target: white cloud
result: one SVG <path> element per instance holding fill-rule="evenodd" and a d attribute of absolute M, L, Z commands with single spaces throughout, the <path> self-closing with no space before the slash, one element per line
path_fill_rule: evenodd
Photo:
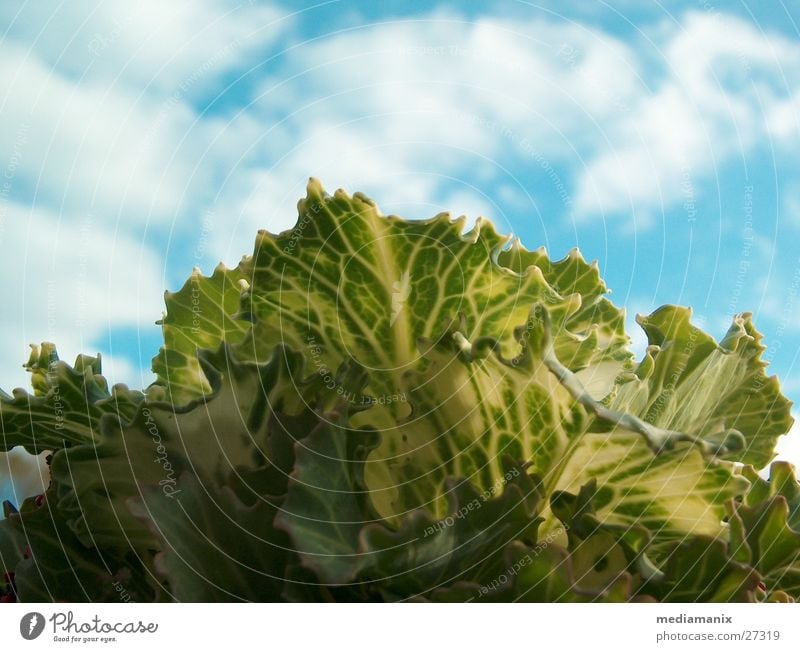
<path fill-rule="evenodd" d="M 164 224 L 196 211 L 213 196 L 214 183 L 243 155 L 259 127 L 246 114 L 231 118 L 196 111 L 192 101 L 218 93 L 221 80 L 235 70 L 247 70 L 293 21 L 276 7 L 225 0 L 178 0 L 166 4 L 158 0 L 89 2 L 82 0 L 66 3 L 47 0 L 18 7 L 11 3 L 0 4 L 0 21 L 9 26 L 0 43 L 0 103 L 5 125 L 0 134 L 0 152 L 15 152 L 14 185 L 10 196 L 34 195 L 36 204 L 65 214 L 91 214 L 110 225 L 138 229 L 144 224 Z"/>
<path fill-rule="evenodd" d="M 661 71 L 623 40 L 577 23 L 482 18 L 471 22 L 453 13 L 435 12 L 409 22 L 387 22 L 336 32 L 292 50 L 283 68 L 272 67 L 249 108 L 232 120 L 195 113 L 189 102 L 197 94 L 216 92 L 224 75 L 259 62 L 258 54 L 291 26 L 276 8 L 214 0 L 165 4 L 147 0 L 131 5 L 117 0 L 103 3 L 27 3 L 0 48 L 5 64 L 0 73 L 7 128 L 0 135 L 3 150 L 16 145 L 19 126 L 27 129 L 18 181 L 36 188 L 37 200 L 70 212 L 92 211 L 115 226 L 170 222 L 215 204 L 218 226 L 224 222 L 227 239 L 210 247 L 213 254 L 232 262 L 250 249 L 256 228 L 285 229 L 295 220 L 295 204 L 309 175 L 319 176 L 330 189 L 340 186 L 374 195 L 386 210 L 422 217 L 426 206 L 442 206 L 456 192 L 463 205 L 479 207 L 503 225 L 502 210 L 482 200 L 483 190 L 525 184 L 525 175 L 545 162 L 577 170 L 574 208 L 579 216 L 635 212 L 637 228 L 647 228 L 664 205 L 694 200 L 699 185 L 721 161 L 753 145 L 762 134 L 788 139 L 797 103 L 783 92 L 799 56 L 797 44 L 718 12 L 688 13 L 681 27 L 660 27 L 652 36 L 662 48 Z"/>
<path fill-rule="evenodd" d="M 49 469 L 45 460 L 47 453 L 43 453 L 37 456 L 28 454 L 22 447 L 17 447 L 6 453 L 0 453 L 0 499 L 9 500 L 18 508 L 24 499 L 44 493 L 49 483 Z"/>
<path fill-rule="evenodd" d="M 160 317 L 162 309 L 162 263 L 154 253 L 130 237 L 115 233 L 90 220 L 60 219 L 57 215 L 33 211 L 14 204 L 3 205 L 0 245 L 4 254 L 0 262 L 0 275 L 5 281 L 0 287 L 0 300 L 7 315 L 14 315 L 0 324 L 0 387 L 26 386 L 29 380 L 20 365 L 27 359 L 29 344 L 48 340 L 56 343 L 61 357 L 71 362 L 78 353 L 94 353 L 94 345 L 110 328 L 150 326 Z M 128 382 L 141 388 L 135 369 L 121 360 L 104 360 L 110 382 Z"/>
<path fill-rule="evenodd" d="M 271 133 L 218 200 L 226 213 L 236 216 L 236 227 L 220 252 L 229 261 L 249 249 L 256 228 L 288 228 L 295 220 L 294 205 L 309 175 L 319 176 L 327 186 L 366 191 L 384 204 L 407 207 L 442 203 L 453 184 L 478 199 L 481 189 L 525 182 L 526 174 L 545 163 L 575 171 L 573 205 L 577 218 L 614 213 L 633 214 L 636 228 L 648 229 L 665 207 L 683 203 L 689 216 L 707 179 L 712 179 L 718 166 L 768 138 L 790 138 L 796 101 L 785 92 L 796 82 L 800 45 L 720 12 L 688 12 L 680 25 L 659 26 L 648 34 L 655 42 L 646 56 L 619 38 L 579 24 L 482 18 L 471 22 L 441 11 L 417 18 L 411 30 L 405 21 L 366 25 L 305 44 L 292 54 L 291 67 L 273 73 L 254 96 L 252 111 Z M 495 220 L 501 210 L 490 206 Z"/>
<path fill-rule="evenodd" d="M 541 21 L 524 25 L 493 19 L 466 20 L 440 12 L 414 20 L 413 29 L 403 21 L 366 26 L 305 44 L 292 54 L 291 65 L 272 74 L 254 95 L 252 112 L 264 125 L 264 138 L 253 144 L 256 155 L 231 177 L 220 195 L 217 213 L 234 217 L 229 239 L 216 250 L 224 260 L 234 262 L 250 247 L 257 228 L 284 229 L 294 224 L 296 202 L 309 175 L 319 177 L 330 191 L 338 187 L 365 192 L 378 200 L 384 212 L 398 212 L 410 217 L 426 217 L 447 206 L 452 212 L 485 212 L 505 231 L 503 208 L 485 200 L 500 183 L 524 186 L 510 169 L 524 176 L 529 168 L 539 170 L 543 161 L 563 161 L 574 155 L 573 146 L 588 142 L 586 124 L 600 124 L 614 117 L 635 88 L 635 70 L 625 63 L 634 56 L 622 42 L 579 26 Z M 599 76 L 604 69 L 614 69 L 614 75 Z"/>
<path fill-rule="evenodd" d="M 797 419 L 792 428 L 788 434 L 780 438 L 777 445 L 777 454 L 776 459 L 789 461 L 800 469 L 800 423 Z"/>
<path fill-rule="evenodd" d="M 245 155 L 259 125 L 246 114 L 230 118 L 197 111 L 192 103 L 218 91 L 221 79 L 260 60 L 259 53 L 274 42 L 292 22 L 280 19 L 282 11 L 274 7 L 223 0 L 104 2 L 79 1 L 68 3 L 49 1 L 0 5 L 0 21 L 7 27 L 0 43 L 0 106 L 5 124 L 0 133 L 0 241 L 4 254 L 0 265 L 5 281 L 0 297 L 12 318 L 0 325 L 0 387 L 28 386 L 27 376 L 21 367 L 31 342 L 56 341 L 61 357 L 71 362 L 79 352 L 95 353 L 97 344 L 119 330 L 155 329 L 152 322 L 162 314 L 163 260 L 143 242 L 154 242 L 153 233 L 197 231 L 194 219 L 214 195 L 216 183 Z M 117 351 L 101 350 L 108 379 L 138 387 L 147 386 L 153 377 Z M 148 366 L 153 351 L 143 353 Z M 165 250 L 173 240 L 163 238 Z"/>
<path fill-rule="evenodd" d="M 599 149 L 578 181 L 576 209 L 585 216 L 605 213 L 660 210 L 675 203 L 693 203 L 699 183 L 715 177 L 717 167 L 735 155 L 748 154 L 756 144 L 797 136 L 797 118 L 790 92 L 799 81 L 800 44 L 777 35 L 761 33 L 756 27 L 737 18 L 716 12 L 690 12 L 683 17 L 680 27 L 661 31 L 663 75 L 651 91 L 642 87 L 632 111 L 610 125 L 607 146 Z"/>
<path fill-rule="evenodd" d="M 4 88 L 3 110 L 7 126 L 0 136 L 0 147 L 5 151 L 17 150 L 19 161 L 14 173 L 14 183 L 35 187 L 39 201 L 87 209 L 91 207 L 107 216 L 116 216 L 124 205 L 133 214 L 144 216 L 167 214 L 177 206 L 185 173 L 179 166 L 165 167 L 172 154 L 170 142 L 151 131 L 153 113 L 145 110 L 144 102 L 96 87 L 78 86 L 48 70 L 41 62 L 28 56 L 24 51 L 6 45 L 0 48 L 4 61 L 0 74 L 0 87 Z M 187 120 L 180 107 L 173 107 L 164 124 L 165 129 Z M 161 186 L 161 192 L 151 192 Z"/>
<path fill-rule="evenodd" d="M 768 344 L 780 347 L 782 338 L 800 332 L 800 264 L 795 260 L 792 265 L 787 262 L 775 266 L 768 252 L 773 252 L 777 245 L 768 240 L 761 246 L 766 250 L 762 256 L 766 270 L 754 278 L 752 282 L 753 293 L 759 302 L 752 309 L 756 323 L 761 323 L 761 318 L 769 321 L 771 325 L 767 332 Z"/>
<path fill-rule="evenodd" d="M 254 127 L 246 116 L 230 121 L 210 117 L 201 119 L 181 100 L 173 96 L 167 99 L 146 95 L 137 97 L 126 89 L 113 89 L 87 83 L 77 85 L 65 77 L 50 71 L 40 61 L 9 45 L 0 45 L 5 64 L 0 70 L 0 87 L 4 89 L 3 110 L 6 127 L 0 134 L 0 150 L 15 153 L 13 184 L 34 188 L 37 202 L 71 212 L 91 212 L 100 220 L 125 228 L 153 222 L 161 223 L 176 219 L 185 203 L 193 204 L 206 192 L 213 177 L 223 174 L 227 163 L 241 155 Z"/>
<path fill-rule="evenodd" d="M 42 62 L 71 79 L 100 80 L 107 84 L 128 86 L 138 93 L 169 94 L 185 85 L 193 86 L 192 92 L 211 87 L 218 78 L 230 70 L 249 63 L 251 56 L 261 50 L 293 23 L 275 6 L 233 0 L 138 0 L 131 2 L 124 0 L 72 0 L 67 3 L 56 0 L 39 0 L 25 3 L 3 3 L 0 7 L 0 22 L 9 26 L 5 37 L 31 48 Z"/>
<path fill-rule="evenodd" d="M 307 46 L 294 58 L 294 72 L 298 74 L 299 92 L 285 94 L 285 86 L 263 96 L 265 106 L 301 109 L 304 119 L 333 110 L 338 116 L 379 119 L 373 128 L 385 127 L 383 135 L 405 140 L 442 142 L 494 153 L 522 138 L 547 142 L 549 150 L 568 151 L 559 131 L 578 138 L 586 122 L 601 121 L 617 111 L 617 105 L 635 88 L 635 72 L 626 62 L 634 57 L 623 43 L 604 34 L 571 25 L 539 21 L 519 24 L 485 17 L 472 22 L 442 14 L 434 14 L 415 22 L 412 30 L 404 22 L 377 25 L 338 35 Z M 616 69 L 614 77 L 598 78 L 599 69 Z M 304 107 L 316 102 L 311 111 Z"/>
<path fill-rule="evenodd" d="M 770 104 L 766 111 L 766 120 L 769 133 L 773 135 L 777 141 L 796 150 L 800 140 L 800 90 L 788 98 L 781 101 L 777 101 Z"/>
<path fill-rule="evenodd" d="M 639 314 L 645 316 L 651 314 L 655 307 L 652 301 L 637 297 L 627 297 L 620 299 L 625 304 L 625 330 L 631 339 L 630 347 L 635 356 L 636 361 L 642 359 L 646 351 L 648 344 L 647 336 L 643 328 L 637 323 L 636 318 Z"/>
<path fill-rule="evenodd" d="M 782 201 L 780 206 L 779 221 L 782 224 L 789 224 L 796 227 L 800 226 L 800 188 L 794 187 L 782 189 Z"/>

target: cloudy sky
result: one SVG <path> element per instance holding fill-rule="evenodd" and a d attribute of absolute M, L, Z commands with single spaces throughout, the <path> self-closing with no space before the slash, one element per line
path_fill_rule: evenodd
<path fill-rule="evenodd" d="M 443 210 L 475 217 L 483 214 L 531 248 L 544 244 L 555 258 L 577 245 L 588 259 L 597 259 L 616 300 L 632 317 L 669 302 L 693 306 L 697 323 L 719 338 L 736 312 L 752 311 L 769 347 L 767 357 L 791 398 L 800 399 L 800 171 L 795 161 L 800 139 L 800 9 L 780 3 L 646 2 L 437 2 L 164 0 L 4 0 L 0 5 L 0 286 L 0 387 L 28 384 L 22 364 L 30 342 L 55 341 L 63 358 L 101 351 L 109 379 L 142 388 L 151 382 L 150 359 L 158 351 L 163 289 L 178 289 L 195 265 L 208 274 L 220 260 L 231 266 L 252 249 L 256 230 L 289 228 L 308 176 L 318 176 L 328 189 L 360 190 L 377 199 L 384 212 L 423 219 Z M 800 462 L 800 442 L 783 443 L 783 453 Z"/>

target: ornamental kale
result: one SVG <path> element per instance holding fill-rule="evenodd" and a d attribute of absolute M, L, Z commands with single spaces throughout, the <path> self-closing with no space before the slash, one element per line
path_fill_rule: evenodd
<path fill-rule="evenodd" d="M 800 598 L 800 489 L 790 464 L 774 461 L 767 481 L 755 472 L 772 462 L 776 440 L 791 427 L 790 403 L 764 368 L 762 339 L 748 314 L 738 315 L 720 343 L 693 326 L 690 309 L 667 305 L 638 320 L 650 343 L 641 361 L 633 360 L 622 311 L 610 302 L 597 268 L 574 250 L 557 262 L 500 234 L 482 218 L 465 234 L 465 219 L 442 214 L 422 222 L 384 215 L 361 193 L 327 195 L 312 178 L 294 229 L 277 235 L 259 231 L 253 253 L 232 270 L 220 264 L 208 278 L 196 269 L 181 290 L 166 295 L 162 348 L 152 362 L 157 381 L 139 393 L 119 384 L 109 389 L 98 358 L 81 355 L 72 367 L 59 359 L 51 343 L 36 347 L 28 363 L 34 392 L 0 393 L 3 451 L 19 446 L 46 457 L 51 480 L 44 494 L 5 507 L 0 542 L 6 601 L 115 601 L 121 589 L 135 601 L 792 601 Z"/>

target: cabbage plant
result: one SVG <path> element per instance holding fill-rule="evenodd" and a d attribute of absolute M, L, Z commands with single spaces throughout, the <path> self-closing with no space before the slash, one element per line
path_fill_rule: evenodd
<path fill-rule="evenodd" d="M 276 235 L 259 231 L 253 253 L 232 270 L 220 264 L 209 277 L 195 270 L 180 291 L 165 294 L 164 344 L 152 364 L 158 380 L 142 391 L 107 384 L 99 357 L 81 356 L 69 366 L 48 342 L 34 348 L 28 362 L 33 392 L 0 393 L 3 451 L 17 446 L 46 457 L 50 478 L 46 491 L 15 506 L 6 501 L 0 536 L 5 601 L 697 601 L 793 601 L 800 598 L 800 490 L 790 463 L 773 461 L 776 440 L 791 429 L 790 403 L 764 367 L 762 339 L 748 314 L 737 315 L 719 343 L 692 324 L 691 309 L 667 305 L 638 320 L 650 343 L 641 361 L 631 354 L 623 311 L 611 303 L 596 264 L 588 264 L 575 249 L 560 261 L 502 235 L 484 218 L 472 225 L 443 213 L 423 222 L 382 215 L 375 203 L 360 193 L 328 195 L 312 178 L 293 229 Z M 756 473 L 771 463 L 768 480 Z"/>

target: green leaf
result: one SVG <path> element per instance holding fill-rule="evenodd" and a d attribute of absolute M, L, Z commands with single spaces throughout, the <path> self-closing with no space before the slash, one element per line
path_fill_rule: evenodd
<path fill-rule="evenodd" d="M 754 483 L 742 503 L 730 503 L 730 522 L 733 535 L 731 543 L 732 552 L 755 568 L 762 576 L 768 595 L 782 592 L 800 601 L 800 485 L 795 478 L 794 466 L 784 462 L 776 462 L 771 465 L 769 482 L 759 478 L 751 467 L 745 471 Z"/>
<path fill-rule="evenodd" d="M 276 525 L 290 533 L 296 550 L 304 564 L 313 570 L 325 583 L 340 584 L 350 581 L 358 570 L 359 562 L 357 555 L 359 533 L 364 525 L 375 517 L 363 479 L 364 459 L 378 443 L 378 436 L 372 431 L 349 429 L 346 424 L 348 416 L 347 407 L 345 403 L 320 416 L 320 422 L 295 445 L 295 465 L 290 480 L 286 497 L 276 518 Z M 354 386 L 363 386 L 364 380 L 362 369 L 354 366 L 343 366 L 337 378 Z"/>
<path fill-rule="evenodd" d="M 580 305 L 572 312 L 567 315 L 555 337 L 555 352 L 560 361 L 573 371 L 587 370 L 580 376 L 584 385 L 589 385 L 592 378 L 602 375 L 610 376 L 607 390 L 599 392 L 599 399 L 609 392 L 617 375 L 629 366 L 632 356 L 628 348 L 630 340 L 624 329 L 625 313 L 610 302 L 607 297 L 609 291 L 599 274 L 597 263 L 587 264 L 577 249 L 572 249 L 566 257 L 558 261 L 551 261 L 544 247 L 530 252 L 521 246 L 520 240 L 515 240 L 511 248 L 500 252 L 498 259 L 499 264 L 521 274 L 531 267 L 538 268 L 550 286 L 562 297 L 577 295 L 580 299 Z"/>
<path fill-rule="evenodd" d="M 309 181 L 307 197 L 300 202 L 296 227 L 277 236 L 259 231 L 253 256 L 245 257 L 235 271 L 219 267 L 210 278 L 195 271 L 180 292 L 167 295 L 167 311 L 164 321 L 165 347 L 153 363 L 160 380 L 148 391 L 160 399 L 167 390 L 176 404 L 201 396 L 209 390 L 195 358 L 197 348 L 215 348 L 221 340 L 239 344 L 239 356 L 263 362 L 278 343 L 305 353 L 321 376 L 328 375 L 349 356 L 371 370 L 371 392 L 378 397 L 388 394 L 400 375 L 420 362 L 419 338 L 435 338 L 453 321 L 463 319 L 465 337 L 495 337 L 509 356 L 515 351 L 514 329 L 526 321 L 531 302 L 572 295 L 573 311 L 568 320 L 569 333 L 558 344 L 563 361 L 577 369 L 588 365 L 587 350 L 620 368 L 629 362 L 623 315 L 602 296 L 607 292 L 594 266 L 587 265 L 575 250 L 564 260 L 552 264 L 543 252 L 526 252 L 517 242 L 505 251 L 509 238 L 497 234 L 489 221 L 479 220 L 472 231 L 464 235 L 465 217 L 452 221 L 447 213 L 420 222 L 382 216 L 374 202 L 357 192 L 352 198 L 340 189 L 330 198 L 315 179 Z"/>
<path fill-rule="evenodd" d="M 386 599 L 415 599 L 462 577 L 491 579 L 503 568 L 505 547 L 515 540 L 535 542 L 538 519 L 535 511 L 540 500 L 535 481 L 522 468 L 509 463 L 505 486 L 499 486 L 492 492 L 479 493 L 466 481 L 453 478 L 448 482 L 449 513 L 439 521 L 423 509 L 407 514 L 396 528 L 376 518 L 366 498 L 362 475 L 364 456 L 374 444 L 374 433 L 347 429 L 324 422 L 306 438 L 297 444 L 297 464 L 287 495 L 275 523 L 288 531 L 305 566 L 312 570 L 323 586 L 349 584 L 354 587 L 375 586 Z"/>
<path fill-rule="evenodd" d="M 644 442 L 645 422 L 631 429 L 637 410 L 618 409 L 616 421 L 575 399 L 575 392 L 540 359 L 519 370 L 514 360 L 523 356 L 524 331 L 542 329 L 529 319 L 531 306 L 540 302 L 552 324 L 552 351 L 562 367 L 575 374 L 581 391 L 596 398 L 608 392 L 586 390 L 597 375 L 623 381 L 629 357 L 622 313 L 610 304 L 596 268 L 586 264 L 576 252 L 553 264 L 543 251 L 529 252 L 496 233 L 490 223 L 480 220 L 472 232 L 463 235 L 463 220 L 452 221 L 445 215 L 417 222 L 382 216 L 371 199 L 338 191 L 332 198 L 312 179 L 295 228 L 276 236 L 261 231 L 252 257 L 243 259 L 238 271 L 249 285 L 242 298 L 242 316 L 252 321 L 252 330 L 236 348 L 242 358 L 265 359 L 278 341 L 303 352 L 321 379 L 335 392 L 357 401 L 369 392 L 377 404 L 352 419 L 354 427 L 371 427 L 381 433 L 381 444 L 366 462 L 366 482 L 379 513 L 390 519 L 409 510 L 427 507 L 437 516 L 445 514 L 444 478 L 465 476 L 482 488 L 501 478 L 500 454 L 531 461 L 549 490 L 575 490 L 596 474 L 607 497 L 604 513 L 624 523 L 643 516 L 647 527 L 679 537 L 692 532 L 719 533 L 724 501 L 745 487 L 726 465 L 709 466 L 699 450 L 681 445 L 669 455 L 653 456 L 654 439 L 699 441 L 706 431 L 663 429 Z M 369 383 L 363 390 L 336 382 L 334 370 L 349 357 L 369 369 Z M 619 382 L 617 397 L 640 381 Z M 479 349 L 495 349 L 495 356 L 486 357 Z"/>
<path fill-rule="evenodd" d="M 539 522 L 538 511 L 541 501 L 537 479 L 527 473 L 526 469 L 507 458 L 503 482 L 492 490 L 479 492 L 466 479 L 450 478 L 447 483 L 448 512 L 442 519 L 436 519 L 426 510 L 415 510 L 404 517 L 397 528 L 378 522 L 366 526 L 361 532 L 360 547 L 363 557 L 360 578 L 368 578 L 380 584 L 383 590 L 406 599 L 420 597 L 458 582 L 472 583 L 472 600 L 481 597 L 476 583 L 489 583 L 503 571 L 506 565 L 506 548 L 514 542 L 525 542 L 532 545 L 536 541 Z"/>
<path fill-rule="evenodd" d="M 241 341 L 249 326 L 247 322 L 237 318 L 244 277 L 239 269 L 229 269 L 220 263 L 210 277 L 204 277 L 197 267 L 179 292 L 165 292 L 166 313 L 161 321 L 164 343 L 159 353 L 153 360 L 153 370 L 158 378 L 147 390 L 148 399 L 158 401 L 168 401 L 177 406 L 185 405 L 193 400 L 206 396 L 212 392 L 210 381 L 203 369 L 198 356 L 198 349 L 217 350 L 222 343 L 234 344 Z"/>
<path fill-rule="evenodd" d="M 283 577 L 287 560 L 293 557 L 287 536 L 272 525 L 278 507 L 266 498 L 248 506 L 242 503 L 228 487 L 218 487 L 186 472 L 178 481 L 176 492 L 171 498 L 153 486 L 146 488 L 141 497 L 131 502 L 132 512 L 152 529 L 160 542 L 161 552 L 156 556 L 155 566 L 173 600 L 183 602 L 280 601 L 283 584 Z"/>
<path fill-rule="evenodd" d="M 754 328 L 749 313 L 736 317 L 728 333 L 719 344 L 690 323 L 691 309 L 665 305 L 648 317 L 639 317 L 638 321 L 647 334 L 650 346 L 636 373 L 636 379 L 621 383 L 607 403 L 610 408 L 635 415 L 659 427 L 709 438 L 731 431 L 741 433 L 744 442 L 741 450 L 725 452 L 724 458 L 763 468 L 772 460 L 776 439 L 790 430 L 793 421 L 790 412 L 791 403 L 782 395 L 776 377 L 766 377 L 764 369 L 762 337 Z"/>
<path fill-rule="evenodd" d="M 729 463 L 709 464 L 698 446 L 680 444 L 656 455 L 641 431 L 647 425 L 629 415 L 613 414 L 584 393 L 579 382 L 554 359 L 548 330 L 566 311 L 563 303 L 533 308 L 528 324 L 517 331 L 522 353 L 508 361 L 493 340 L 484 337 L 466 347 L 458 332 L 428 347 L 425 370 L 405 375 L 403 388 L 413 409 L 410 416 L 395 423 L 381 422 L 383 442 L 366 466 L 366 479 L 379 512 L 388 519 L 422 506 L 442 517 L 446 506 L 444 486 L 447 476 L 464 477 L 481 489 L 493 486 L 502 476 L 501 455 L 531 463 L 533 473 L 542 478 L 544 496 L 559 490 L 575 492 L 594 478 L 599 486 L 598 518 L 621 525 L 640 524 L 658 535 L 682 538 L 691 533 L 721 534 L 726 500 L 742 492 L 748 486 Z M 558 528 L 558 521 L 551 514 L 542 527 L 545 533 Z M 377 414 L 370 408 L 357 416 L 364 425 Z M 671 435 L 655 431 L 654 436 Z"/>
<path fill-rule="evenodd" d="M 291 468 L 292 460 L 286 460 L 286 446 L 281 440 L 284 431 L 275 428 L 275 414 L 281 411 L 296 412 L 304 401 L 290 378 L 301 373 L 302 358 L 280 347 L 264 366 L 240 361 L 231 355 L 228 345 L 224 344 L 215 352 L 201 352 L 200 361 L 213 389 L 207 397 L 183 407 L 174 407 L 168 403 L 146 401 L 128 423 L 109 418 L 101 421 L 97 443 L 64 449 L 53 456 L 52 474 L 59 486 L 59 508 L 69 515 L 71 527 L 86 545 L 147 548 L 155 544 L 152 532 L 127 510 L 126 500 L 140 495 L 143 487 L 155 484 L 167 495 L 174 495 L 178 476 L 187 469 L 209 481 L 234 485 L 240 473 L 267 473 L 278 479 Z M 283 467 L 275 469 L 271 457 Z"/>
<path fill-rule="evenodd" d="M 752 483 L 744 499 L 745 506 L 755 507 L 772 497 L 782 496 L 786 500 L 789 512 L 787 518 L 787 523 L 794 531 L 800 531 L 800 485 L 797 481 L 795 467 L 791 463 L 783 461 L 776 461 L 770 465 L 768 481 L 761 477 L 754 467 L 748 466 L 743 469 L 742 474 Z"/>
<path fill-rule="evenodd" d="M 22 389 L 15 389 L 11 397 L 0 389 L 0 427 L 3 433 L 1 450 L 7 451 L 19 445 L 31 453 L 38 454 L 46 450 L 56 450 L 68 445 L 91 443 L 98 437 L 98 422 L 105 415 L 118 420 L 125 420 L 132 415 L 143 398 L 142 392 L 130 390 L 123 384 L 116 384 L 109 393 L 107 380 L 101 375 L 101 360 L 99 355 L 95 357 L 79 355 L 73 367 L 59 360 L 54 345 L 44 342 L 41 347 L 33 346 L 30 359 L 25 366 L 32 374 L 33 396 Z"/>
<path fill-rule="evenodd" d="M 26 500 L 18 513 L 10 514 L 2 524 L 0 538 L 4 543 L 13 538 L 18 546 L 24 541 L 26 549 L 21 558 L 12 559 L 4 552 L 4 572 L 13 572 L 17 599 L 22 602 L 100 602 L 126 598 L 133 601 L 151 601 L 156 594 L 148 582 L 141 560 L 134 556 L 119 555 L 86 547 L 74 535 L 55 506 L 55 496 L 50 491 L 43 500 Z"/>
<path fill-rule="evenodd" d="M 558 490 L 550 499 L 552 510 L 567 531 L 568 549 L 572 554 L 574 566 L 578 569 L 581 587 L 593 586 L 600 591 L 614 584 L 623 573 L 628 571 L 640 575 L 644 581 L 657 581 L 664 575 L 647 556 L 652 537 L 650 531 L 638 524 L 615 525 L 603 522 L 596 516 L 596 502 L 599 497 L 596 480 L 593 479 L 576 494 Z"/>
<path fill-rule="evenodd" d="M 336 425 L 322 423 L 305 438 L 297 450 L 297 464 L 293 473 L 286 499 L 277 518 L 276 524 L 291 534 L 294 545 L 304 564 L 313 570 L 324 583 L 342 584 L 352 580 L 359 567 L 358 552 L 358 540 L 360 531 L 369 520 L 370 510 L 365 504 L 366 492 L 358 476 L 365 455 L 375 444 L 374 433 L 363 432 L 361 437 L 347 436 L 346 431 Z"/>
<path fill-rule="evenodd" d="M 669 602 L 753 602 L 758 601 L 761 577 L 754 569 L 731 558 L 726 543 L 722 540 L 696 536 L 674 545 L 664 565 L 664 579 L 646 585 L 643 590 L 657 597 L 660 601 Z"/>
<path fill-rule="evenodd" d="M 286 496 L 275 522 L 288 532 L 303 563 L 326 585 L 377 583 L 384 596 L 406 596 L 425 593 L 466 573 L 472 578 L 481 576 L 502 561 L 503 547 L 515 539 L 534 541 L 537 526 L 536 509 L 540 501 L 536 480 L 529 477 L 522 468 L 506 460 L 503 482 L 480 494 L 465 479 L 447 478 L 448 514 L 440 521 L 424 509 L 410 512 L 402 518 L 396 528 L 378 518 L 372 502 L 375 493 L 368 491 L 364 479 L 365 460 L 378 443 L 377 433 L 368 429 L 356 429 L 347 426 L 350 411 L 360 409 L 343 399 L 319 416 L 319 424 L 295 445 L 295 465 Z M 351 363 L 341 366 L 336 380 L 361 388 L 366 380 L 360 367 Z"/>
<path fill-rule="evenodd" d="M 465 219 L 452 221 L 446 213 L 421 222 L 382 216 L 373 201 L 358 193 L 352 197 L 339 190 L 330 198 L 315 179 L 309 183 L 307 197 L 299 203 L 299 219 L 294 229 L 275 236 L 262 230 L 258 236 L 253 257 L 243 260 L 242 269 L 250 284 L 243 306 L 243 313 L 253 319 L 253 341 L 257 355 L 267 355 L 276 342 L 282 342 L 302 352 L 317 346 L 319 363 L 335 370 L 347 355 L 375 371 L 371 382 L 378 383 L 381 375 L 395 376 L 419 361 L 418 338 L 432 337 L 462 312 L 468 321 L 468 336 L 491 333 L 512 347 L 511 330 L 525 320 L 530 298 L 538 298 L 546 287 L 538 270 L 522 275 L 503 270 L 493 259 L 508 240 L 497 234 L 491 224 L 480 220 L 470 234 L 462 235 Z"/>
<path fill-rule="evenodd" d="M 13 573 L 17 565 L 24 557 L 25 550 L 27 546 L 25 535 L 19 525 L 20 519 L 14 520 L 14 516 L 18 513 L 18 509 L 6 500 L 3 505 L 4 509 L 3 520 L 0 520 L 0 570 L 4 573 Z"/>
<path fill-rule="evenodd" d="M 527 546 L 517 541 L 507 548 L 504 568 L 491 582 L 479 586 L 476 594 L 472 590 L 474 586 L 461 584 L 460 594 L 450 589 L 436 592 L 433 597 L 438 601 L 464 601 L 464 597 L 481 602 L 546 602 L 550 603 L 603 602 L 620 602 L 628 600 L 631 595 L 631 576 L 612 560 L 606 568 L 611 571 L 603 581 L 597 582 L 597 578 L 589 578 L 582 565 L 586 560 L 578 558 L 559 545 L 546 539 L 533 546 Z M 597 554 L 602 555 L 602 551 L 591 551 L 585 548 L 592 558 Z M 465 589 L 470 589 L 470 593 L 465 597 Z"/>

